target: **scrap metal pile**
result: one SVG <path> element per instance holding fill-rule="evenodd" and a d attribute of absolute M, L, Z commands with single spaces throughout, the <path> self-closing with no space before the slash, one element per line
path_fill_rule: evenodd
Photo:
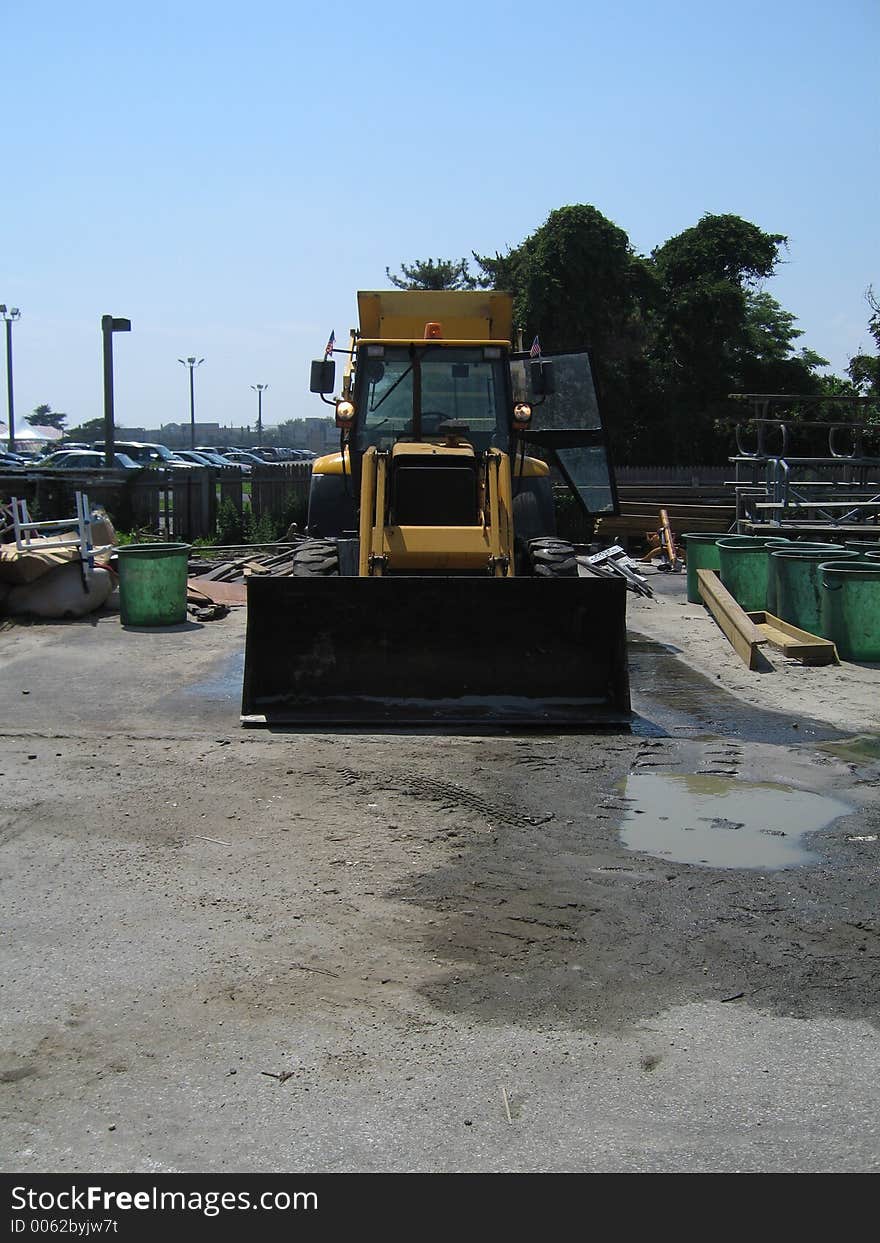
<path fill-rule="evenodd" d="M 293 574 L 293 558 L 304 537 L 294 535 L 282 543 L 262 546 L 231 546 L 203 549 L 190 558 L 188 580 L 188 598 L 190 603 L 197 606 L 201 597 L 208 603 L 230 606 L 243 606 L 246 602 L 246 581 L 253 575 L 289 576 Z"/>

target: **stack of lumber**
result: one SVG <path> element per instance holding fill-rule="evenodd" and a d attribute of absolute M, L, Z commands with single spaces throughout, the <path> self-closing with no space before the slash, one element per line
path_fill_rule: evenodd
<path fill-rule="evenodd" d="M 736 501 L 724 487 L 699 487 L 656 485 L 629 485 L 618 488 L 620 516 L 597 518 L 596 535 L 600 539 L 644 541 L 647 532 L 656 532 L 660 525 L 659 509 L 666 509 L 674 533 L 726 531 L 732 528 L 736 519 Z"/>
<path fill-rule="evenodd" d="M 293 568 L 293 558 L 300 541 L 263 549 L 252 547 L 201 549 L 198 557 L 191 560 L 188 582 L 192 588 L 216 603 L 232 605 L 246 603 L 246 579 L 258 574 L 291 575 Z M 209 552 L 218 558 L 211 563 L 205 560 Z"/>

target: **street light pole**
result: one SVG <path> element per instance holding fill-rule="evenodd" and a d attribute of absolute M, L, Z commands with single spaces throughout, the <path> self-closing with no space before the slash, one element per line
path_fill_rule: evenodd
<path fill-rule="evenodd" d="M 196 359 L 193 355 L 185 359 L 177 359 L 180 363 L 189 369 L 190 407 L 190 421 L 191 425 L 190 448 L 192 451 L 195 447 L 195 425 L 194 402 L 194 369 L 205 361 L 205 358 Z"/>
<path fill-rule="evenodd" d="M 257 384 L 250 387 L 258 393 L 258 409 L 257 432 L 258 445 L 262 443 L 262 393 L 267 390 L 269 386 L 268 384 Z"/>
<path fill-rule="evenodd" d="M 115 463 L 115 432 L 113 378 L 113 356 L 112 341 L 113 333 L 131 331 L 131 320 L 104 315 L 101 321 L 103 344 L 104 410 L 104 459 L 106 468 L 112 468 Z"/>
<path fill-rule="evenodd" d="M 0 313 L 6 324 L 7 396 L 8 418 L 8 448 L 14 452 L 15 436 L 13 384 L 12 337 L 12 324 L 20 318 L 21 313 L 18 307 L 7 308 L 5 304 L 0 304 Z"/>

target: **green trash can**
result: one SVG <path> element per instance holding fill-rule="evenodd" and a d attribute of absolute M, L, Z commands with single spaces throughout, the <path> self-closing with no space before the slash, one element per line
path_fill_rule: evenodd
<path fill-rule="evenodd" d="M 846 551 L 841 545 L 799 544 L 792 543 L 789 547 L 772 550 L 769 561 L 768 596 L 768 611 L 784 620 L 813 634 L 821 635 L 821 591 L 819 568 L 822 563 L 835 557 L 846 558 Z"/>
<path fill-rule="evenodd" d="M 187 576 L 189 545 L 180 543 L 147 543 L 122 546 L 118 550 L 120 614 L 122 626 L 147 627 L 168 626 L 183 623 L 186 619 Z"/>
<path fill-rule="evenodd" d="M 786 545 L 789 541 L 781 537 L 732 536 L 717 540 L 720 556 L 721 581 L 743 610 L 747 612 L 768 609 L 767 600 L 769 569 L 769 557 L 774 548 Z"/>
<path fill-rule="evenodd" d="M 684 540 L 687 578 L 687 600 L 692 603 L 702 603 L 702 598 L 700 594 L 697 574 L 698 568 L 720 570 L 720 557 L 716 541 L 727 537 L 728 533 L 685 533 L 680 538 Z"/>
<path fill-rule="evenodd" d="M 866 556 L 873 553 L 880 553 L 880 541 L 860 540 L 846 540 L 843 542 L 848 554 L 854 554 L 860 556 Z"/>
<path fill-rule="evenodd" d="M 864 558 L 828 562 L 820 564 L 822 635 L 836 643 L 839 656 L 845 660 L 871 662 L 880 661 L 880 563 Z"/>

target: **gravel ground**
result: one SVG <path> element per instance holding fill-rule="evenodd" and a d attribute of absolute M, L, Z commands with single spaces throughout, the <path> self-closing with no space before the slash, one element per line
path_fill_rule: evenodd
<path fill-rule="evenodd" d="M 160 632 L 123 631 L 113 614 L 68 624 L 7 625 L 0 636 L 3 714 L 0 735 L 0 832 L 5 920 L 0 1088 L 2 1167 L 10 1171 L 610 1171 L 870 1171 L 880 1167 L 877 871 L 880 858 L 880 668 L 806 668 L 776 660 L 768 673 L 747 673 L 702 608 L 685 603 L 683 576 L 655 576 L 656 600 L 630 600 L 631 672 L 637 718 L 631 733 L 461 735 L 257 732 L 237 726 L 245 614 Z M 776 788 L 831 800 L 828 826 L 803 838 L 803 863 L 767 866 L 760 845 L 784 835 L 770 809 L 738 866 L 715 866 L 674 847 L 627 849 L 641 779 L 731 789 L 710 830 L 734 841 L 738 792 Z"/>

